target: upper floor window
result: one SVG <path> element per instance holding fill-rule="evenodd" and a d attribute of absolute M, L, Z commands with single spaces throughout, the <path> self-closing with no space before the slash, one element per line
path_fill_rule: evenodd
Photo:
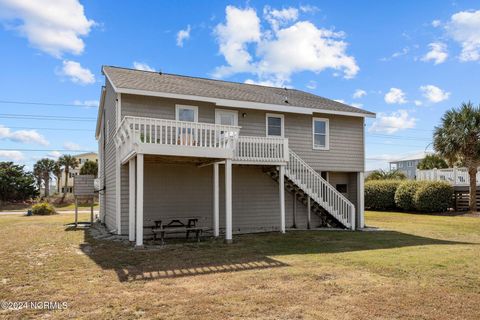
<path fill-rule="evenodd" d="M 176 120 L 180 121 L 197 122 L 198 122 L 198 107 L 194 106 L 178 105 L 176 105 Z"/>
<path fill-rule="evenodd" d="M 284 116 L 280 114 L 275 114 L 267 113 L 266 116 L 266 130 L 267 136 L 278 136 L 283 137 L 284 135 Z"/>
<path fill-rule="evenodd" d="M 238 124 L 238 112 L 236 111 L 231 110 L 215 109 L 215 123 L 217 124 L 233 126 L 237 126 Z"/>
<path fill-rule="evenodd" d="M 312 130 L 313 132 L 313 149 L 324 150 L 328 150 L 329 148 L 329 119 L 319 118 L 313 118 Z"/>

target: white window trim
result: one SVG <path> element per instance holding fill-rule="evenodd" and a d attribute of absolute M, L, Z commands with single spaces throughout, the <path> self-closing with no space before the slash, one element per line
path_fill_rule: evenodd
<path fill-rule="evenodd" d="M 284 116 L 283 114 L 271 113 L 266 113 L 265 124 L 266 122 L 266 136 L 269 137 L 277 137 L 279 136 L 272 135 L 268 135 L 268 118 L 270 117 L 281 118 L 281 137 L 284 137 L 284 129 L 285 125 Z"/>
<path fill-rule="evenodd" d="M 327 118 L 323 118 L 313 117 L 312 120 L 312 148 L 315 150 L 329 150 L 330 145 L 329 142 L 329 138 L 330 134 L 329 129 L 329 119 Z M 326 125 L 325 132 L 326 132 L 325 139 L 325 147 L 323 147 L 315 146 L 315 138 L 314 140 L 315 132 L 315 121 L 324 121 Z"/>
<path fill-rule="evenodd" d="M 176 114 L 175 118 L 178 122 L 179 120 L 179 113 L 180 109 L 189 109 L 194 111 L 194 122 L 198 122 L 198 107 L 196 106 L 188 105 L 184 105 L 176 104 L 175 109 L 176 110 L 175 114 Z"/>
<path fill-rule="evenodd" d="M 218 115 L 222 113 L 229 113 L 234 115 L 234 126 L 238 126 L 238 111 L 234 110 L 220 109 L 215 109 L 215 124 L 220 124 L 219 118 Z"/>

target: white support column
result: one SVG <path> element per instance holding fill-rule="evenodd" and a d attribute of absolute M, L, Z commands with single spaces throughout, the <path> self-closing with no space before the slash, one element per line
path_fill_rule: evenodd
<path fill-rule="evenodd" d="M 310 229 L 311 227 L 311 200 L 310 196 L 307 195 L 307 229 Z"/>
<path fill-rule="evenodd" d="M 116 230 L 117 234 L 121 235 L 121 184 L 122 186 L 121 179 L 121 164 L 119 150 L 117 145 L 116 155 L 115 174 L 115 192 L 116 200 L 115 198 L 116 216 Z"/>
<path fill-rule="evenodd" d="M 218 237 L 219 235 L 219 165 L 220 164 L 216 163 L 213 166 L 213 227 L 214 237 Z"/>
<path fill-rule="evenodd" d="M 139 248 L 143 247 L 143 220 L 144 198 L 144 154 L 137 154 L 137 158 L 136 162 L 137 168 L 137 174 L 136 201 L 136 247 Z"/>
<path fill-rule="evenodd" d="M 135 167 L 136 165 L 135 158 L 129 159 L 129 241 L 135 241 L 135 209 L 136 205 L 135 201 L 136 197 L 136 180 Z"/>
<path fill-rule="evenodd" d="M 285 167 L 284 165 L 280 165 L 279 174 L 279 187 L 280 213 L 281 217 L 280 222 L 280 229 L 281 233 L 285 233 L 285 194 L 284 185 Z"/>
<path fill-rule="evenodd" d="M 356 210 L 358 218 L 358 221 L 357 226 L 360 228 L 364 228 L 365 225 L 364 220 L 364 172 L 358 172 L 357 177 L 357 206 Z"/>
<path fill-rule="evenodd" d="M 232 162 L 229 158 L 225 162 L 225 221 L 226 225 L 225 236 L 225 241 L 228 243 L 232 242 Z"/>

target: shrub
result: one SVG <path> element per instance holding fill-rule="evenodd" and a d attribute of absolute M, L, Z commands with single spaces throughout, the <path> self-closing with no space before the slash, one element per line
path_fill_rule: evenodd
<path fill-rule="evenodd" d="M 452 206 L 453 199 L 453 195 L 454 191 L 452 186 L 446 182 L 431 182 L 429 183 L 425 183 L 420 185 L 414 196 L 414 202 L 416 210 L 420 211 L 429 212 L 443 212 Z"/>
<path fill-rule="evenodd" d="M 423 182 L 409 180 L 401 183 L 398 187 L 395 193 L 395 203 L 398 208 L 408 211 L 415 210 L 415 203 L 414 198 L 417 191 L 421 185 L 426 184 Z"/>
<path fill-rule="evenodd" d="M 41 203 L 39 203 L 34 205 L 32 208 L 32 213 L 35 215 L 51 215 L 56 214 L 55 208 L 50 204 L 45 202 Z"/>
<path fill-rule="evenodd" d="M 395 194 L 398 187 L 402 181 L 398 180 L 373 180 L 365 182 L 365 207 L 372 210 L 391 210 L 395 208 Z"/>

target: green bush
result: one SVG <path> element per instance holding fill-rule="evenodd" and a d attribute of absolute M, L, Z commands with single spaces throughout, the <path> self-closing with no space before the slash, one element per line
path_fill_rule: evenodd
<path fill-rule="evenodd" d="M 51 215 L 56 214 L 56 210 L 55 209 L 51 204 L 44 202 L 45 203 L 41 203 L 35 204 L 32 208 L 32 213 L 35 215 Z"/>
<path fill-rule="evenodd" d="M 395 203 L 397 207 L 406 211 L 410 211 L 415 210 L 415 203 L 414 198 L 417 191 L 421 185 L 425 184 L 424 182 L 409 180 L 410 181 L 405 181 L 400 184 L 397 189 L 395 193 Z"/>
<path fill-rule="evenodd" d="M 416 192 L 414 197 L 414 201 L 415 207 L 417 211 L 430 212 L 443 212 L 452 206 L 453 198 L 453 188 L 449 183 L 445 182 L 429 182 L 421 185 Z"/>
<path fill-rule="evenodd" d="M 395 209 L 395 194 L 398 187 L 403 181 L 397 180 L 373 180 L 365 182 L 365 207 L 372 210 L 391 210 Z"/>

